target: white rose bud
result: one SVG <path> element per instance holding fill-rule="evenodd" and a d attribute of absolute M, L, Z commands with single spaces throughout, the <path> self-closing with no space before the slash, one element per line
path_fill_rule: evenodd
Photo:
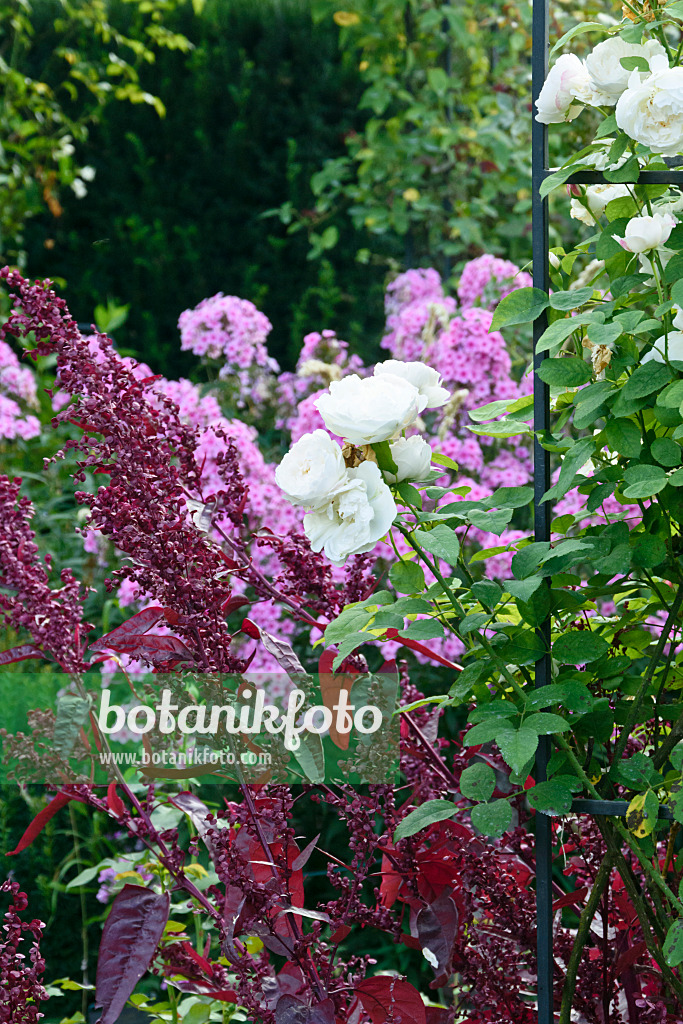
<path fill-rule="evenodd" d="M 411 425 L 426 406 L 426 399 L 421 396 L 417 388 L 404 378 L 387 373 L 375 377 L 365 378 L 352 374 L 330 384 L 329 391 L 314 402 L 328 429 L 333 433 L 356 445 L 372 444 L 393 438 Z"/>
<path fill-rule="evenodd" d="M 323 429 L 318 429 L 313 432 L 304 434 L 283 458 L 275 471 L 275 481 L 293 505 L 313 509 L 326 505 L 335 493 L 348 484 L 348 474 L 340 446 Z"/>
<path fill-rule="evenodd" d="M 588 73 L 580 59 L 574 54 L 564 54 L 559 57 L 555 65 L 551 68 L 536 102 L 537 110 L 536 120 L 544 124 L 559 123 L 572 120 L 581 112 L 582 105 L 590 101 L 592 89 Z"/>
<path fill-rule="evenodd" d="M 642 253 L 661 246 L 667 241 L 677 222 L 675 217 L 667 213 L 656 213 L 652 216 L 646 215 L 632 218 L 628 223 L 625 230 L 625 238 L 616 240 L 625 250 L 634 253 Z"/>
<path fill-rule="evenodd" d="M 324 551 L 327 558 L 335 565 L 342 566 L 350 555 L 370 551 L 389 530 L 397 514 L 395 502 L 375 463 L 367 461 L 348 471 L 349 482 L 324 508 L 307 513 L 304 518 L 304 530 L 314 552 Z"/>
<path fill-rule="evenodd" d="M 587 58 L 584 63 L 599 104 L 614 105 L 628 86 L 631 73 L 621 65 L 622 58 L 633 57 L 640 57 L 647 61 L 653 56 L 666 54 L 663 46 L 657 40 L 650 40 L 644 44 L 633 44 L 625 42 L 620 36 L 615 36 L 598 44 Z"/>
<path fill-rule="evenodd" d="M 441 386 L 442 382 L 441 376 L 435 369 L 420 362 L 405 362 L 397 360 L 389 360 L 376 364 L 374 371 L 375 376 L 382 376 L 389 374 L 405 379 L 418 389 L 421 397 L 426 403 L 424 407 L 431 409 L 439 408 L 446 404 L 450 397 L 450 392 Z"/>
<path fill-rule="evenodd" d="M 677 331 L 669 333 L 667 342 L 665 335 L 656 340 L 653 346 L 646 355 L 642 356 L 641 363 L 646 363 L 650 361 L 665 362 L 665 358 L 671 361 L 679 361 L 683 362 L 683 332 Z"/>
<path fill-rule="evenodd" d="M 426 479 L 430 471 L 432 450 L 429 444 L 421 437 L 416 434 L 407 438 L 400 438 L 392 443 L 390 447 L 392 457 L 397 467 L 397 474 L 385 472 L 384 476 L 391 483 L 396 483 L 407 480 L 414 481 L 420 481 Z"/>
<path fill-rule="evenodd" d="M 617 125 L 631 138 L 650 148 L 652 152 L 670 156 L 678 154 L 683 146 L 683 67 L 669 68 L 667 58 L 656 54 L 650 61 L 651 74 L 647 75 L 636 72 L 631 73 L 626 91 L 620 96 L 615 112 Z"/>

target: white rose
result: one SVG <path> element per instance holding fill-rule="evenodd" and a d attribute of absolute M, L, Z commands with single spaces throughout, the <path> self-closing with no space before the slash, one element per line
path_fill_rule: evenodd
<path fill-rule="evenodd" d="M 683 67 L 669 68 L 666 57 L 658 55 L 650 59 L 651 74 L 645 75 L 635 71 L 631 74 L 627 88 L 618 101 L 615 112 L 617 124 L 631 138 L 649 147 L 653 152 L 671 156 L 680 152 L 683 145 Z"/>
<path fill-rule="evenodd" d="M 442 380 L 440 374 L 434 369 L 421 362 L 405 362 L 397 360 L 389 360 L 376 364 L 374 371 L 375 376 L 382 376 L 388 373 L 406 380 L 418 389 L 421 396 L 426 402 L 425 407 L 430 409 L 439 408 L 446 404 L 450 396 L 450 392 L 441 386 Z"/>
<path fill-rule="evenodd" d="M 550 70 L 536 102 L 537 111 L 536 120 L 545 124 L 557 123 L 573 120 L 581 111 L 582 105 L 590 101 L 592 88 L 588 74 L 581 60 L 575 54 L 565 54 L 560 56 L 555 64 Z"/>
<path fill-rule="evenodd" d="M 634 217 L 629 220 L 625 230 L 625 238 L 616 240 L 625 250 L 634 253 L 642 253 L 661 246 L 667 241 L 673 229 L 676 225 L 676 218 L 667 213 Z"/>
<path fill-rule="evenodd" d="M 323 429 L 318 429 L 313 432 L 304 434 L 283 458 L 275 471 L 275 481 L 293 505 L 313 509 L 326 505 L 334 494 L 348 484 L 348 475 L 340 446 Z"/>
<path fill-rule="evenodd" d="M 314 552 L 324 551 L 326 556 L 334 565 L 342 566 L 350 555 L 370 551 L 390 528 L 397 514 L 395 502 L 375 463 L 368 461 L 348 471 L 349 482 L 324 508 L 307 513 L 304 517 L 304 530 Z"/>
<path fill-rule="evenodd" d="M 654 344 L 648 353 L 642 357 L 641 363 L 646 363 L 650 361 L 664 362 L 667 357 L 669 361 L 683 361 L 683 332 L 679 331 L 669 332 L 668 339 L 668 345 L 665 336 L 660 337 Z"/>
<path fill-rule="evenodd" d="M 683 330 L 683 309 L 674 303 L 673 310 L 675 314 L 673 320 L 673 326 L 679 330 Z"/>
<path fill-rule="evenodd" d="M 397 474 L 385 472 L 385 477 L 389 482 L 394 483 L 406 480 L 417 481 L 424 480 L 429 474 L 431 463 L 432 450 L 430 446 L 424 439 L 417 435 L 406 438 L 400 438 L 391 444 L 390 448 L 392 457 L 397 467 Z"/>
<path fill-rule="evenodd" d="M 392 438 L 411 425 L 427 403 L 415 386 L 403 378 L 388 373 L 366 379 L 352 374 L 330 384 L 329 391 L 314 402 L 328 429 L 333 433 L 356 445 L 372 444 Z"/>
<path fill-rule="evenodd" d="M 614 199 L 630 195 L 629 187 L 622 184 L 601 184 L 593 186 L 587 186 L 585 198 L 588 204 L 588 208 L 577 199 L 572 199 L 570 206 L 570 217 L 579 220 L 589 226 L 593 226 L 598 218 L 603 215 L 608 203 Z"/>
<path fill-rule="evenodd" d="M 618 35 L 599 43 L 585 60 L 584 64 L 599 103 L 613 106 L 628 86 L 631 73 L 621 65 L 621 59 L 629 57 L 642 57 L 647 61 L 655 55 L 665 56 L 665 50 L 657 40 L 649 40 L 643 45 L 627 43 Z"/>

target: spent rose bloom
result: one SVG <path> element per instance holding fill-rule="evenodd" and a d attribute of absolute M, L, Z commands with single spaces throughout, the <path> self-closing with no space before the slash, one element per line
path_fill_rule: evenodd
<path fill-rule="evenodd" d="M 656 213 L 651 216 L 647 215 L 634 217 L 629 220 L 625 230 L 625 238 L 616 240 L 625 250 L 634 253 L 642 253 L 661 246 L 667 241 L 677 222 L 675 217 L 668 213 Z"/>
<path fill-rule="evenodd" d="M 388 531 L 396 515 L 396 506 L 390 491 L 383 479 L 377 465 L 370 461 L 365 461 L 356 468 L 348 471 L 349 481 L 345 488 L 339 491 L 324 508 L 307 513 L 304 518 L 304 530 L 314 552 L 324 551 L 327 558 L 335 565 L 342 566 L 350 555 L 370 551 Z"/>
<path fill-rule="evenodd" d="M 683 145 L 683 67 L 670 68 L 666 57 L 656 55 L 650 59 L 651 74 L 647 75 L 636 71 L 631 74 L 627 88 L 618 101 L 615 112 L 617 125 L 631 138 L 649 147 L 653 152 L 671 156 L 680 152 Z"/>
<path fill-rule="evenodd" d="M 437 370 L 420 362 L 407 362 L 390 359 L 376 365 L 374 369 L 375 376 L 382 376 L 388 374 L 403 378 L 415 386 L 426 403 L 425 408 L 432 409 L 439 408 L 446 404 L 450 396 L 449 391 L 441 386 L 441 376 Z"/>
<path fill-rule="evenodd" d="M 393 438 L 413 423 L 427 403 L 413 384 L 401 377 L 387 373 L 378 376 L 365 378 L 352 374 L 330 384 L 329 391 L 316 400 L 315 405 L 329 431 L 356 445 L 372 444 Z"/>
<path fill-rule="evenodd" d="M 650 361 L 655 361 L 663 363 L 667 359 L 671 361 L 679 361 L 683 362 L 683 332 L 679 331 L 675 331 L 668 334 L 668 343 L 665 335 L 655 341 L 651 349 L 641 358 L 641 363 L 646 363 Z"/>
<path fill-rule="evenodd" d="M 605 105 L 615 105 L 628 86 L 631 73 L 621 65 L 621 59 L 629 57 L 641 57 L 647 61 L 655 55 L 666 55 L 663 46 L 657 40 L 649 40 L 643 44 L 628 43 L 619 36 L 615 36 L 598 44 L 586 58 L 584 63 L 598 102 Z"/>
<path fill-rule="evenodd" d="M 550 70 L 536 102 L 537 110 L 536 120 L 544 124 L 559 123 L 572 120 L 581 112 L 582 105 L 590 102 L 592 97 L 592 87 L 588 73 L 581 60 L 575 54 L 562 54 Z"/>
<path fill-rule="evenodd" d="M 391 484 L 406 480 L 417 481 L 425 480 L 430 471 L 432 450 L 429 444 L 421 437 L 414 435 L 407 438 L 400 438 L 393 442 L 390 447 L 392 457 L 397 467 L 397 474 L 385 472 L 384 476 Z"/>
<path fill-rule="evenodd" d="M 292 505 L 313 509 L 324 507 L 337 492 L 348 484 L 348 475 L 340 446 L 321 428 L 313 432 L 304 434 L 283 458 L 275 471 L 275 480 Z"/>
<path fill-rule="evenodd" d="M 630 189 L 624 184 L 599 184 L 586 187 L 585 199 L 589 208 L 577 198 L 571 199 L 570 213 L 571 217 L 580 221 L 589 226 L 593 226 L 598 218 L 603 215 L 608 203 L 614 199 L 630 196 Z"/>

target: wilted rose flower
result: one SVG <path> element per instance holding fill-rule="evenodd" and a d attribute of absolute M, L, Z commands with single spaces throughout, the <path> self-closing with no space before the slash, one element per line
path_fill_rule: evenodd
<path fill-rule="evenodd" d="M 629 196 L 631 190 L 624 184 L 599 184 L 586 187 L 585 197 L 588 207 L 578 199 L 572 199 L 570 209 L 570 217 L 579 220 L 589 226 L 593 226 L 598 218 L 603 215 L 608 203 L 614 199 Z"/>
<path fill-rule="evenodd" d="M 649 40 L 643 44 L 628 43 L 619 36 L 615 36 L 598 44 L 585 60 L 584 64 L 595 92 L 597 102 L 606 105 L 614 105 L 628 86 L 631 73 L 621 65 L 621 59 L 629 57 L 640 57 L 647 61 L 655 55 L 666 55 L 663 46 L 657 40 Z"/>
<path fill-rule="evenodd" d="M 323 550 L 328 559 L 335 565 L 342 566 L 351 555 L 370 551 L 388 531 L 396 515 L 396 506 L 390 491 L 375 463 L 366 461 L 354 469 L 348 470 L 349 482 L 324 508 L 307 513 L 304 519 L 304 530 L 314 552 Z"/>
<path fill-rule="evenodd" d="M 391 483 L 397 483 L 405 480 L 416 481 L 424 480 L 429 474 L 431 463 L 432 450 L 429 444 L 421 437 L 414 435 L 407 438 L 400 438 L 390 444 L 391 454 L 398 470 L 397 475 L 386 471 L 383 476 Z"/>
<path fill-rule="evenodd" d="M 592 97 L 592 89 L 588 72 L 579 58 L 572 54 L 562 54 L 550 70 L 536 103 L 537 111 L 536 120 L 544 124 L 559 123 L 572 120 L 580 113 L 583 105 L 590 102 Z"/>
<path fill-rule="evenodd" d="M 425 401 L 425 408 L 433 409 L 443 407 L 450 397 L 449 391 L 441 386 L 442 380 L 438 371 L 423 363 L 415 361 L 407 362 L 396 360 L 388 360 L 375 365 L 374 372 L 375 376 L 382 376 L 389 374 L 403 378 L 417 388 L 421 396 Z"/>
<path fill-rule="evenodd" d="M 324 430 L 318 429 L 313 432 L 304 434 L 283 458 L 275 471 L 276 482 L 292 504 L 310 509 L 320 508 L 328 503 L 333 495 L 348 484 L 348 476 L 341 448 Z"/>
<path fill-rule="evenodd" d="M 642 253 L 665 244 L 677 222 L 675 217 L 667 213 L 656 213 L 651 216 L 647 215 L 632 218 L 628 223 L 625 230 L 625 237 L 616 239 L 626 251 L 634 253 Z"/>
<path fill-rule="evenodd" d="M 679 331 L 675 331 L 668 334 L 668 342 L 664 335 L 655 341 L 652 347 L 641 359 L 641 363 L 646 363 L 650 361 L 655 361 L 663 363 L 667 359 L 670 361 L 683 361 L 683 332 Z"/>
<path fill-rule="evenodd" d="M 331 432 L 357 445 L 371 444 L 393 438 L 413 423 L 427 403 L 413 384 L 401 377 L 387 373 L 377 376 L 362 379 L 354 373 L 330 384 L 329 392 L 323 395 L 314 403 L 327 427 Z"/>
<path fill-rule="evenodd" d="M 615 112 L 617 124 L 629 137 L 647 146 L 654 152 L 671 156 L 680 152 L 683 145 L 683 67 L 669 68 L 667 58 L 657 54 L 650 61 L 651 74 L 647 75 L 636 71 L 631 74 L 627 88 L 618 101 Z"/>

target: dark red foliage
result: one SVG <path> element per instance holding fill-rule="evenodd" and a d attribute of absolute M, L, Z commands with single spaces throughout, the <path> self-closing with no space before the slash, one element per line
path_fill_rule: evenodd
<path fill-rule="evenodd" d="M 7 878 L 0 886 L 0 893 L 11 893 L 11 904 L 5 914 L 0 941 L 0 1023 L 5 1024 L 34 1024 L 45 1017 L 40 1011 L 40 1003 L 48 998 L 42 983 L 45 966 L 39 947 L 43 932 L 44 923 L 36 919 L 29 922 L 23 921 L 19 915 L 28 907 L 28 898 L 17 883 Z M 28 933 L 33 939 L 28 954 L 22 951 Z"/>

